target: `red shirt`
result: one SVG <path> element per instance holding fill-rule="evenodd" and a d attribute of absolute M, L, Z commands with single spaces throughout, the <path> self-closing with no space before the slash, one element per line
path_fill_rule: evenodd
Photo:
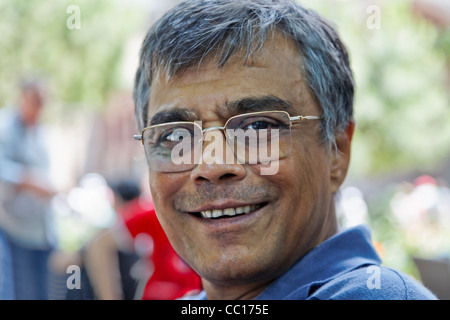
<path fill-rule="evenodd" d="M 197 291 L 201 289 L 201 283 L 200 278 L 177 254 L 172 247 L 156 216 L 152 203 L 148 201 L 144 203 L 141 199 L 131 200 L 123 215 L 125 224 L 136 243 L 145 238 L 153 240 L 153 252 L 151 252 L 151 242 L 147 241 L 143 249 L 149 253 L 149 262 L 154 265 L 154 270 L 145 287 L 142 300 L 171 300 L 179 298 L 192 291 Z"/>

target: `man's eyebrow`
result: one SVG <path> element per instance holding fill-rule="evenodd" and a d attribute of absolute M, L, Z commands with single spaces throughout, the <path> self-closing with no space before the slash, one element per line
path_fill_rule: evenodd
<path fill-rule="evenodd" d="M 199 119 L 199 118 L 196 112 L 192 110 L 181 108 L 172 108 L 174 109 L 160 111 L 153 116 L 151 120 L 150 125 L 155 125 L 165 123 L 175 122 L 182 121 L 195 121 Z"/>
<path fill-rule="evenodd" d="M 273 95 L 267 95 L 269 96 L 253 97 L 246 97 L 227 102 L 226 104 L 218 107 L 218 113 L 221 117 L 226 118 L 235 115 L 246 113 L 262 111 L 287 111 L 289 114 L 293 112 L 292 104 L 288 101 Z M 196 121 L 201 118 L 197 111 L 187 108 L 178 107 L 161 111 L 153 116 L 151 120 L 150 125 L 182 121 Z"/>
<path fill-rule="evenodd" d="M 224 115 L 235 115 L 243 113 L 255 112 L 262 111 L 286 111 L 292 114 L 293 110 L 292 104 L 288 101 L 273 95 L 268 96 L 254 97 L 247 97 L 232 101 L 228 102 L 224 106 L 220 108 L 219 113 Z"/>

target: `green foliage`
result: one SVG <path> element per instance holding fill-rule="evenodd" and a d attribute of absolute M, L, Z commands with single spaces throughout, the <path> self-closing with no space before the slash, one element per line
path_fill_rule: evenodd
<path fill-rule="evenodd" d="M 35 74 L 46 77 L 51 84 L 53 99 L 67 105 L 81 102 L 92 107 L 101 107 L 110 91 L 119 85 L 118 68 L 125 44 L 142 20 L 142 15 L 125 1 L 115 1 L 99 0 L 95 1 L 81 0 L 46 1 L 26 0 L 5 1 L 0 0 L 0 10 L 2 17 L 0 21 L 0 80 L 2 84 L 0 88 L 0 106 L 14 102 L 18 82 L 21 77 Z M 80 29 L 70 29 L 67 25 L 67 21 L 71 22 L 72 11 L 66 9 L 75 4 L 80 10 Z"/>
<path fill-rule="evenodd" d="M 450 53 L 449 38 L 449 31 L 438 31 L 436 27 L 413 13 L 409 1 L 377 1 L 379 29 L 370 27 L 374 13 L 370 9 L 368 1 L 309 1 L 305 4 L 330 18 L 336 25 L 349 49 L 357 87 L 355 102 L 355 116 L 357 124 L 354 140 L 351 174 L 360 175 L 383 173 L 401 169 L 406 171 L 415 168 L 428 169 L 450 154 L 450 113 L 449 78 L 450 70 L 448 66 Z"/>

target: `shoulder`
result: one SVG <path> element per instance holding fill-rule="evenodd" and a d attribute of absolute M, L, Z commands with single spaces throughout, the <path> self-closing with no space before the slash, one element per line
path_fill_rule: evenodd
<path fill-rule="evenodd" d="M 429 290 L 407 275 L 403 273 L 387 267 L 375 265 L 370 265 L 349 272 L 339 276 L 323 284 L 318 284 L 309 298 L 314 299 L 354 300 L 428 300 L 436 298 Z"/>

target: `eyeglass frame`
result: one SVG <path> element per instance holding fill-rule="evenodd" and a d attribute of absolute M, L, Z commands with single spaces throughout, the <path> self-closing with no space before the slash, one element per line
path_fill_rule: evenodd
<path fill-rule="evenodd" d="M 219 130 L 223 132 L 225 138 L 228 142 L 228 137 L 226 132 L 228 123 L 234 119 L 239 117 L 246 116 L 256 116 L 260 114 L 275 113 L 281 113 L 287 115 L 289 122 L 289 130 L 291 130 L 293 125 L 296 121 L 311 120 L 320 120 L 323 118 L 319 116 L 309 115 L 305 116 L 301 115 L 295 116 L 291 116 L 287 111 L 279 110 L 270 110 L 266 111 L 263 111 L 244 113 L 230 117 L 225 123 L 224 126 L 216 126 L 205 128 L 204 129 L 197 123 L 193 121 L 177 121 L 162 123 L 145 127 L 142 131 L 140 135 L 133 135 L 134 140 L 141 140 L 141 142 L 144 146 L 144 150 L 145 148 L 143 136 L 145 131 L 151 129 L 166 125 L 175 124 L 179 123 L 182 124 L 190 123 L 199 128 L 201 132 L 201 137 L 200 141 L 204 141 L 204 133 L 208 131 Z M 177 171 L 161 171 L 166 173 L 175 172 L 179 172 Z M 187 170 L 192 170 L 191 168 Z M 181 171 L 186 171 L 185 169 Z"/>
<path fill-rule="evenodd" d="M 287 111 L 275 110 L 272 111 L 264 111 L 245 113 L 237 115 L 231 117 L 225 122 L 224 126 L 217 126 L 201 129 L 202 135 L 202 141 L 203 139 L 203 135 L 206 131 L 213 130 L 221 130 L 225 131 L 228 123 L 233 119 L 243 116 L 250 115 L 255 115 L 269 113 L 278 112 L 287 114 L 290 122 L 290 129 L 295 121 L 312 120 L 320 120 L 323 118 L 319 116 L 309 115 L 305 116 L 301 115 L 295 116 L 291 116 Z M 145 127 L 141 132 L 141 134 L 133 135 L 134 140 L 140 140 L 144 145 L 143 136 L 145 131 L 160 126 L 177 123 L 192 123 L 197 124 L 193 121 L 173 121 L 175 122 L 170 122 L 153 125 Z"/>

